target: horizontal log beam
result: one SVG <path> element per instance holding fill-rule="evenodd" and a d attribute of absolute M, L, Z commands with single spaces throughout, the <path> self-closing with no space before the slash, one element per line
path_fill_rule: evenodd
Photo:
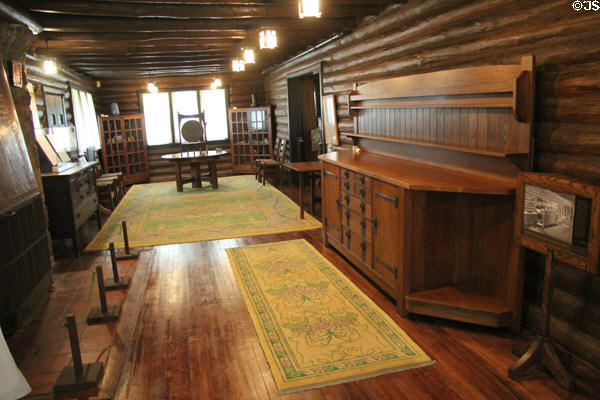
<path fill-rule="evenodd" d="M 271 18 L 237 19 L 208 20 L 204 19 L 186 20 L 152 19 L 89 17 L 54 15 L 36 13 L 37 16 L 45 31 L 60 32 L 147 32 L 168 31 L 172 32 L 195 31 L 215 31 L 237 29 L 257 29 L 263 26 L 271 26 L 279 30 L 305 30 L 310 31 L 321 30 L 333 31 L 350 29 L 356 26 L 356 18 L 329 18 L 325 19 Z"/>
<path fill-rule="evenodd" d="M 10 18 L 10 19 L 20 23 L 26 26 L 35 34 L 39 34 L 43 29 L 42 25 L 27 11 L 9 4 L 2 0 L 0 0 L 0 13 Z"/>
<path fill-rule="evenodd" d="M 129 40 L 127 41 L 149 42 L 167 39 L 196 40 L 225 39 L 246 39 L 248 35 L 248 30 L 233 29 L 231 30 L 209 31 L 165 32 L 132 32 L 114 33 L 110 32 L 98 33 L 81 33 L 59 32 L 43 32 L 37 36 L 38 40 L 43 41 L 47 40 L 52 41 L 87 41 L 91 42 L 116 41 Z"/>
<path fill-rule="evenodd" d="M 168 46 L 173 47 L 174 53 L 179 47 L 204 46 L 207 48 L 232 46 L 240 41 L 239 40 L 227 39 L 198 40 L 191 41 L 187 39 L 166 39 L 161 41 L 147 42 L 138 42 L 133 40 L 123 41 L 107 41 L 99 42 L 77 41 L 48 41 L 46 47 L 46 41 L 33 40 L 29 47 L 34 50 L 38 49 L 45 50 L 45 49 L 54 50 L 71 49 L 72 51 L 79 50 L 84 51 L 89 50 L 111 48 L 109 49 L 135 47 L 141 50 L 150 49 L 155 47 Z"/>
<path fill-rule="evenodd" d="M 20 0 L 21 5 L 39 13 L 63 14 L 89 16 L 151 18 L 192 19 L 235 19 L 258 18 L 298 18 L 298 9 L 289 5 L 281 5 L 275 4 L 267 6 L 257 5 L 246 5 L 232 4 L 228 5 L 214 4 L 143 4 L 132 4 L 102 1 L 81 1 L 76 3 L 51 0 Z M 377 5 L 364 4 L 348 5 L 337 5 L 329 3 L 325 3 L 321 5 L 322 18 L 339 17 L 349 17 L 373 15 L 377 15 L 381 8 Z"/>
<path fill-rule="evenodd" d="M 196 44 L 192 44 L 187 46 L 178 46 L 177 50 L 172 46 L 156 46 L 147 48 L 143 47 L 135 47 L 135 46 L 116 48 L 103 47 L 90 49 L 69 48 L 61 49 L 55 49 L 49 53 L 50 55 L 59 56 L 63 54 L 80 55 L 102 55 L 111 54 L 116 56 L 123 55 L 137 55 L 162 53 L 167 54 L 174 54 L 175 50 L 179 53 L 202 52 L 213 52 L 217 51 L 222 52 L 229 52 L 233 50 L 234 46 L 228 46 L 218 45 L 214 46 L 209 44 L 200 45 Z M 44 48 L 37 52 L 41 54 L 47 54 Z M 236 51 L 239 49 L 235 46 Z"/>

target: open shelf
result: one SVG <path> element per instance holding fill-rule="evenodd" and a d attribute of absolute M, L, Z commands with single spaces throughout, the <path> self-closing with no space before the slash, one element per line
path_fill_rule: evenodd
<path fill-rule="evenodd" d="M 494 157 L 503 158 L 510 156 L 526 156 L 528 153 L 512 152 L 507 152 L 499 150 L 495 150 L 479 149 L 465 146 L 448 144 L 442 144 L 433 142 L 429 142 L 386 136 L 364 133 L 355 134 L 353 133 L 341 133 L 346 136 L 369 139 L 381 141 L 407 144 L 428 147 L 440 148 L 474 154 L 476 154 Z"/>
<path fill-rule="evenodd" d="M 506 327 L 510 326 L 512 315 L 512 310 L 497 298 L 479 295 L 467 292 L 457 287 L 448 286 L 434 289 L 419 291 L 404 295 L 406 310 L 409 312 L 472 323 L 493 327 Z"/>

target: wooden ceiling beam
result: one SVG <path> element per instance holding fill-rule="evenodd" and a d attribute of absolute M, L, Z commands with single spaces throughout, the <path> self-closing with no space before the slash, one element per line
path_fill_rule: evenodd
<path fill-rule="evenodd" d="M 201 40 L 220 39 L 243 39 L 247 38 L 248 30 L 232 29 L 233 30 L 209 31 L 164 32 L 117 32 L 113 33 L 109 32 L 97 33 L 43 32 L 36 37 L 40 41 L 48 40 L 50 41 L 55 40 L 68 41 L 72 40 L 77 41 L 116 41 L 123 40 L 145 42 L 167 39 Z"/>
<path fill-rule="evenodd" d="M 123 17 L 134 18 L 202 19 L 236 19 L 259 18 L 298 18 L 298 8 L 289 4 L 283 5 L 274 4 L 269 6 L 253 5 L 190 4 L 158 4 L 154 3 L 150 4 L 140 3 L 132 4 L 102 1 L 80 1 L 76 3 L 53 0 L 21 0 L 20 4 L 32 11 L 40 13 L 61 14 L 83 16 Z M 374 15 L 380 13 L 380 6 L 367 4 L 345 5 L 336 5 L 327 2 L 321 5 L 322 18 L 337 17 L 348 17 Z"/>
<path fill-rule="evenodd" d="M 44 55 L 56 56 L 58 57 L 62 55 L 79 55 L 83 56 L 88 55 L 112 55 L 116 56 L 129 55 L 171 54 L 175 54 L 172 46 L 156 46 L 156 47 L 145 49 L 140 49 L 136 47 L 110 48 L 100 48 L 84 50 L 80 49 L 56 49 L 47 53 L 40 49 L 37 53 Z M 186 47 L 182 47 L 178 49 L 177 53 L 198 53 L 219 52 L 228 52 L 233 49 L 230 47 L 214 47 L 206 45 L 191 45 Z"/>
<path fill-rule="evenodd" d="M 167 39 L 163 40 L 150 42 L 126 41 L 104 41 L 100 42 L 78 41 L 47 41 L 47 47 L 49 50 L 62 49 L 77 49 L 84 50 L 110 48 L 127 48 L 136 47 L 142 49 L 151 48 L 159 46 L 173 46 L 173 51 L 177 51 L 178 47 L 183 47 L 201 45 L 207 48 L 222 46 L 230 46 L 237 45 L 240 40 L 226 39 L 200 40 L 180 39 Z M 46 50 L 46 41 L 41 41 L 35 40 L 30 43 L 30 49 L 35 49 Z"/>
<path fill-rule="evenodd" d="M 219 20 L 208 20 L 204 19 L 188 20 L 152 19 L 142 18 L 129 18 L 121 17 L 117 18 L 69 16 L 36 13 L 38 19 L 43 26 L 45 31 L 60 32 L 155 32 L 162 31 L 173 32 L 196 31 L 215 31 L 237 29 L 257 29 L 263 26 L 269 26 L 282 31 L 289 30 L 324 30 L 333 31 L 350 29 L 356 26 L 356 19 L 351 17 L 310 19 L 288 18 L 225 19 Z"/>
<path fill-rule="evenodd" d="M 27 11 L 19 7 L 16 7 L 12 5 L 7 3 L 6 1 L 0 0 L 0 13 L 8 17 L 13 20 L 26 26 L 35 34 L 39 34 L 43 30 L 43 26 Z"/>

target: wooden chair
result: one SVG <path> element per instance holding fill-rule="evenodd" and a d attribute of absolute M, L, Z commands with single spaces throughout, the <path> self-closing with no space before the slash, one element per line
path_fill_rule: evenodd
<path fill-rule="evenodd" d="M 255 163 L 255 179 L 256 179 L 260 182 L 260 175 L 259 171 L 262 167 L 262 162 L 266 160 L 273 159 L 275 160 L 279 158 L 278 157 L 280 149 L 281 138 L 277 137 L 276 136 L 275 143 L 273 149 L 273 155 L 272 157 L 268 156 L 257 156 L 254 161 Z"/>
<path fill-rule="evenodd" d="M 108 216 L 125 195 L 125 191 L 123 179 L 123 175 L 121 172 L 109 173 L 103 173 L 101 165 L 99 163 L 95 170 L 96 186 L 99 208 L 102 213 Z"/>
<path fill-rule="evenodd" d="M 264 186 L 266 183 L 266 175 L 268 171 L 275 170 L 279 171 L 279 180 L 278 185 L 281 186 L 281 177 L 280 168 L 287 156 L 289 151 L 289 141 L 285 138 L 281 138 L 278 148 L 279 150 L 277 153 L 277 158 L 260 160 L 260 165 L 257 170 L 259 177 L 259 183 L 261 179 Z"/>

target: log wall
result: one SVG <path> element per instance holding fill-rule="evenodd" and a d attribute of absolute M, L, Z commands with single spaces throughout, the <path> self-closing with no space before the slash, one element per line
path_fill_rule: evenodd
<path fill-rule="evenodd" d="M 337 114 L 340 132 L 353 132 L 353 122 L 348 109 L 347 97 L 354 82 L 363 83 L 379 79 L 470 66 L 497 64 L 518 64 L 522 56 L 532 54 L 536 57 L 536 114 L 534 126 L 535 148 L 534 158 L 536 171 L 563 173 L 600 182 L 600 85 L 597 77 L 600 72 L 600 20 L 596 11 L 573 11 L 570 2 L 551 0 L 546 1 L 520 0 L 409 0 L 406 5 L 393 5 L 378 17 L 368 20 L 351 34 L 268 70 L 265 79 L 265 89 L 268 102 L 275 105 L 277 136 L 288 137 L 287 87 L 286 75 L 319 62 L 323 62 L 323 93 L 337 95 Z M 600 369 L 600 320 L 599 316 L 600 277 L 581 274 L 567 266 L 560 266 L 557 271 L 551 334 L 561 344 L 582 359 Z M 539 289 L 543 267 L 535 256 L 528 258 L 524 308 L 526 324 L 536 329 L 539 319 Z M 350 140 L 342 135 L 342 144 L 351 144 Z"/>

